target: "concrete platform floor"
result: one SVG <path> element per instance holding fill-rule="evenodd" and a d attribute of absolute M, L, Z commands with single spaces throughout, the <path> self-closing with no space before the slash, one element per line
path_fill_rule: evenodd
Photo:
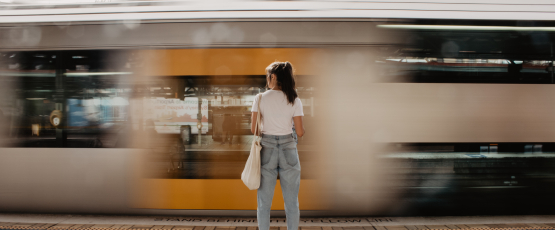
<path fill-rule="evenodd" d="M 89 215 L 62 215 L 40 214 L 8 214 L 0 213 L 0 229 L 54 229 L 58 230 L 69 229 L 86 229 L 90 230 L 99 229 L 157 229 L 202 230 L 257 230 L 256 218 L 214 217 L 191 217 L 169 216 L 111 216 Z M 503 229 L 536 229 L 555 230 L 555 216 L 460 216 L 456 217 L 352 217 L 330 218 L 301 218 L 300 225 L 301 230 L 409 230 L 432 229 L 486 229 L 490 230 Z M 271 230 L 286 230 L 285 218 L 272 218 Z"/>

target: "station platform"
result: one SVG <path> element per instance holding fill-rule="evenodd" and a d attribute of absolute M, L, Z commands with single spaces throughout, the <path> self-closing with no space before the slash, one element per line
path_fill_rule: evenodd
<path fill-rule="evenodd" d="M 54 230 L 75 229 L 99 230 L 116 229 L 135 229 L 139 230 L 154 229 L 199 230 L 257 230 L 256 218 L 216 217 L 189 217 L 167 216 L 109 216 L 87 215 L 61 215 L 39 214 L 0 214 L 0 229 L 6 230 L 11 229 L 50 229 Z M 555 216 L 541 215 L 543 216 L 468 216 L 446 217 L 351 217 L 329 218 L 301 218 L 300 225 L 300 230 L 414 230 L 437 229 L 499 230 L 504 229 L 511 230 L 516 229 L 555 230 Z M 271 230 L 286 230 L 285 218 L 271 218 Z"/>

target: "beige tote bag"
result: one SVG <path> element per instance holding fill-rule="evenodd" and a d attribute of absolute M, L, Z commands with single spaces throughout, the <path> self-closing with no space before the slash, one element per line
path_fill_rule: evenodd
<path fill-rule="evenodd" d="M 255 127 L 255 131 L 251 148 L 249 156 L 244 169 L 241 175 L 241 178 L 245 185 L 251 190 L 256 190 L 260 187 L 261 173 L 261 163 L 260 154 L 262 147 L 260 143 L 261 137 L 257 136 L 256 133 L 260 126 L 261 118 L 260 104 L 261 102 L 262 94 L 258 94 L 258 112 Z"/>

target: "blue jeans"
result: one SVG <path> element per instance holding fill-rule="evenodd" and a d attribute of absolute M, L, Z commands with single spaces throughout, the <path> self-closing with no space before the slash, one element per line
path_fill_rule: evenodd
<path fill-rule="evenodd" d="M 296 138 L 292 134 L 276 136 L 263 134 L 261 143 L 262 147 L 261 154 L 261 179 L 260 186 L 257 192 L 257 215 L 259 230 L 269 230 L 270 226 L 270 211 L 278 174 L 279 172 L 281 187 L 285 204 L 285 209 L 287 221 L 287 230 L 298 230 L 300 214 L 299 210 L 298 195 L 300 183 L 300 172 L 301 168 L 298 155 Z"/>

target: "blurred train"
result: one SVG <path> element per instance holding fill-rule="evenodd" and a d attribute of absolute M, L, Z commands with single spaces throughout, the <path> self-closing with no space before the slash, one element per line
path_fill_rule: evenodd
<path fill-rule="evenodd" d="M 373 215 L 380 216 L 554 214 L 550 206 L 555 205 L 555 107 L 550 99 L 555 98 L 553 69 L 555 24 L 548 15 L 555 12 L 555 4 L 548 1 L 407 1 L 127 1 L 77 1 L 71 4 L 14 1 L 0 5 L 0 212 L 196 215 L 256 216 L 256 191 L 249 191 L 242 183 L 239 176 L 250 149 L 250 108 L 255 95 L 266 90 L 264 68 L 275 60 L 292 62 L 296 71 L 299 96 L 303 102 L 307 135 L 298 142 L 302 171 L 300 203 L 303 216 Z M 283 215 L 283 202 L 278 184 L 273 206 L 276 215 Z"/>

